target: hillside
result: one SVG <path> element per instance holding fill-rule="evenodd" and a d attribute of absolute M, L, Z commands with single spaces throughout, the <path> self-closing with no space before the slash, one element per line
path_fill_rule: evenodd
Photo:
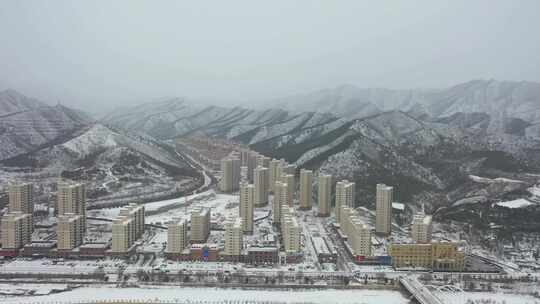
<path fill-rule="evenodd" d="M 91 204 L 106 204 L 129 200 L 143 200 L 169 196 L 182 191 L 192 189 L 202 182 L 199 173 L 174 152 L 172 148 L 146 136 L 136 135 L 113 129 L 100 124 L 90 126 L 76 135 L 67 139 L 28 153 L 2 161 L 3 167 L 0 171 L 0 182 L 6 182 L 13 179 L 32 179 L 39 175 L 41 185 L 54 184 L 59 177 L 77 180 L 83 180 L 87 185 Z M 29 171 L 33 173 L 22 173 Z"/>
<path fill-rule="evenodd" d="M 185 99 L 174 99 L 141 105 L 118 111 L 105 118 L 106 122 L 119 127 L 150 134 L 158 138 L 167 139 L 201 132 L 211 136 L 242 142 L 267 155 L 277 158 L 283 158 L 300 166 L 331 172 L 338 178 L 347 178 L 356 181 L 362 204 L 372 205 L 373 185 L 381 181 L 398 187 L 395 199 L 418 206 L 425 202 L 434 207 L 448 205 L 461 198 L 447 195 L 469 182 L 468 174 L 491 177 L 510 176 L 524 172 L 537 172 L 540 168 L 540 141 L 530 136 L 537 124 L 533 104 L 537 103 L 536 84 L 523 82 L 471 81 L 451 88 L 439 90 L 411 90 L 363 89 L 347 86 L 269 102 L 270 109 L 260 110 L 235 107 L 199 106 Z M 313 111 L 303 113 L 300 109 Z M 274 109 L 276 105 L 284 109 Z"/>
<path fill-rule="evenodd" d="M 489 119 L 487 127 L 491 133 L 497 132 L 502 133 L 513 132 L 516 127 L 527 136 L 540 138 L 540 83 L 487 80 L 475 80 L 442 89 L 421 89 L 399 90 L 372 88 L 363 89 L 351 85 L 347 85 L 306 94 L 287 97 L 274 100 L 266 103 L 275 107 L 281 108 L 294 112 L 301 112 L 308 108 L 312 111 L 330 113 L 341 117 L 360 118 L 391 110 L 400 110 L 425 119 L 437 119 L 451 116 L 460 113 L 481 113 L 489 115 Z"/>
<path fill-rule="evenodd" d="M 79 112 L 60 105 L 54 106 L 48 106 L 34 99 L 25 96 L 12 90 L 0 92 L 0 140 L 2 144 L 0 147 L 0 160 L 3 160 L 39 149 L 54 142 L 73 135 L 82 130 L 92 122 L 89 117 Z"/>

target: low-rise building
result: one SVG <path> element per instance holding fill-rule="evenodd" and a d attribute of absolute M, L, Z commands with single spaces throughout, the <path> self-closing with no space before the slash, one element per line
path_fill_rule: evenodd
<path fill-rule="evenodd" d="M 419 244 L 391 244 L 388 250 L 392 260 L 392 265 L 396 268 L 421 268 L 436 271 L 463 271 L 464 267 L 464 253 L 458 249 L 457 243 L 445 242 L 433 242 L 435 243 Z"/>
<path fill-rule="evenodd" d="M 275 247 L 251 247 L 247 249 L 247 253 L 246 262 L 253 265 L 259 265 L 274 264 L 278 262 L 278 249 Z"/>
<path fill-rule="evenodd" d="M 210 262 L 219 260 L 219 254 L 218 250 L 219 248 L 217 244 L 208 244 L 205 243 L 201 244 L 192 244 L 190 247 L 190 260 L 195 261 L 208 261 Z"/>

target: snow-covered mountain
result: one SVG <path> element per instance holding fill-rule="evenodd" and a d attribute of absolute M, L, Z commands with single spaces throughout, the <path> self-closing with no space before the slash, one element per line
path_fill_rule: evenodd
<path fill-rule="evenodd" d="M 45 104 L 40 101 L 36 99 L 30 98 L 23 95 L 12 89 L 7 89 L 9 90 L 0 91 L 0 117 L 6 116 L 14 113 L 26 111 L 46 106 Z"/>
<path fill-rule="evenodd" d="M 84 180 L 88 187 L 90 199 L 97 204 L 116 202 L 132 199 L 140 200 L 172 195 L 179 191 L 178 184 L 179 180 L 186 188 L 195 187 L 200 179 L 199 173 L 175 153 L 173 148 L 162 143 L 148 136 L 133 134 L 120 130 L 115 130 L 101 124 L 92 124 L 72 136 L 58 140 L 31 152 L 1 161 L 0 180 L 14 178 L 32 178 L 32 176 L 40 176 L 40 184 L 55 183 L 58 177 L 62 177 L 77 180 Z M 17 173 L 31 171 L 30 175 Z"/>
<path fill-rule="evenodd" d="M 0 143 L 0 160 L 6 159 L 35 150 L 57 140 L 71 136 L 80 131 L 91 123 L 91 119 L 81 112 L 59 105 L 53 106 L 49 106 L 35 99 L 30 98 L 12 90 L 0 92 Z"/>
<path fill-rule="evenodd" d="M 137 106 L 113 112 L 102 119 L 106 123 L 129 130 L 147 133 L 157 138 L 166 139 L 187 135 L 196 132 L 203 132 L 210 135 L 226 137 L 232 139 L 239 136 L 247 136 L 252 133 L 252 141 L 255 142 L 267 139 L 293 130 L 329 122 L 337 119 L 334 115 L 322 113 L 311 113 L 289 114 L 288 112 L 276 109 L 271 109 L 260 111 L 238 107 L 200 106 L 184 99 L 174 98 L 169 100 Z"/>
<path fill-rule="evenodd" d="M 517 124 L 521 124 L 527 136 L 540 137 L 540 83 L 487 80 L 474 80 L 444 89 L 421 89 L 401 90 L 379 89 L 370 88 L 363 89 L 350 85 L 341 86 L 333 89 L 327 89 L 307 94 L 294 96 L 273 100 L 266 103 L 268 106 L 281 108 L 295 112 L 312 111 L 332 113 L 337 116 L 352 118 L 360 118 L 387 111 L 394 110 L 409 112 L 415 116 L 427 119 L 435 119 L 447 117 L 460 113 L 483 113 L 489 115 L 488 130 L 492 133 L 503 133 Z"/>
<path fill-rule="evenodd" d="M 381 181 L 398 186 L 398 198 L 408 202 L 421 193 L 446 193 L 460 179 L 472 173 L 480 174 L 485 169 L 482 164 L 487 164 L 487 168 L 495 170 L 502 168 L 511 172 L 522 170 L 525 162 L 529 168 L 540 168 L 540 156 L 535 153 L 540 147 L 540 141 L 524 137 L 526 124 L 515 122 L 508 124 L 504 132 L 492 132 L 489 126 L 492 121 L 488 113 L 458 113 L 448 116 L 435 117 L 422 112 L 392 110 L 383 112 L 378 109 L 374 115 L 358 117 L 342 116 L 321 112 L 290 112 L 275 109 L 253 110 L 236 107 L 199 107 L 186 100 L 174 99 L 168 101 L 140 106 L 117 112 L 106 118 L 107 122 L 120 127 L 151 134 L 159 138 L 170 138 L 202 132 L 208 135 L 237 141 L 249 145 L 254 149 L 276 158 L 284 158 L 303 167 L 315 168 L 330 172 L 338 178 L 346 178 L 357 181 L 359 193 L 363 191 L 367 199 L 372 192 L 369 186 Z M 385 107 L 392 108 L 396 103 L 405 104 L 396 97 L 393 102 L 388 102 Z M 439 93 L 435 91 L 425 91 L 425 96 Z M 343 90 L 353 90 L 350 86 Z"/>

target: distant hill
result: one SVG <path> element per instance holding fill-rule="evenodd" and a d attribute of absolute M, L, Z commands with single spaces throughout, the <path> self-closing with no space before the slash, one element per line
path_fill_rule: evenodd
<path fill-rule="evenodd" d="M 422 89 L 396 90 L 380 88 L 370 88 L 364 89 L 349 85 L 342 86 L 332 89 L 327 89 L 305 94 L 272 100 L 266 103 L 268 106 L 285 109 L 294 112 L 314 111 L 331 113 L 341 117 L 360 118 L 392 110 L 398 110 L 411 113 L 415 116 L 427 119 L 434 119 L 451 116 L 457 113 L 485 113 L 491 118 L 487 126 L 491 132 L 503 132 L 518 123 L 522 125 L 524 134 L 533 137 L 540 137 L 540 83 L 530 82 L 520 82 L 489 80 L 474 80 L 443 89 Z"/>
<path fill-rule="evenodd" d="M 244 143 L 269 156 L 286 159 L 301 166 L 329 172 L 338 178 L 346 178 L 357 182 L 358 198 L 372 204 L 373 185 L 381 181 L 397 186 L 396 200 L 416 204 L 427 203 L 434 208 L 449 203 L 470 191 L 460 190 L 463 185 L 470 186 L 469 174 L 512 176 L 526 172 L 538 172 L 540 168 L 540 137 L 536 131 L 538 119 L 534 105 L 538 105 L 537 84 L 523 82 L 471 81 L 445 90 L 412 90 L 360 89 L 348 86 L 267 102 L 268 109 L 250 109 L 237 107 L 201 106 L 187 99 L 179 98 L 136 106 L 112 113 L 104 119 L 106 123 L 134 131 L 144 132 L 160 139 L 170 139 L 201 132 L 214 137 L 225 138 Z M 495 197 L 501 193 L 492 191 L 489 197 Z"/>
<path fill-rule="evenodd" d="M 82 112 L 59 105 L 53 106 L 49 106 L 35 99 L 27 97 L 13 90 L 0 91 L 0 143 L 0 160 L 6 159 L 38 149 L 64 137 L 68 137 L 77 132 L 82 130 L 92 122 L 91 118 Z"/>

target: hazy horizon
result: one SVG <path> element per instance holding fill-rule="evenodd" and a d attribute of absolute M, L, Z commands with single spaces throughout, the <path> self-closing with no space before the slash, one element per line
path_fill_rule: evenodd
<path fill-rule="evenodd" d="M 422 88 L 443 88 L 474 79 L 489 79 L 540 82 L 540 39 L 534 35 L 534 29 L 540 27 L 540 21 L 536 16 L 540 8 L 539 1 L 456 1 L 449 3 L 426 1 L 410 3 L 348 1 L 338 2 L 313 1 L 258 3 L 247 1 L 207 3 L 114 1 L 80 2 L 59 1 L 51 2 L 5 1 L 0 16 L 0 30 L 5 42 L 0 51 L 0 90 L 11 88 L 49 103 L 60 103 L 86 110 L 104 109 L 151 101 L 167 95 L 217 101 L 223 104 L 244 104 L 249 101 L 278 98 L 349 84 L 363 88 L 374 87 L 397 89 Z"/>

